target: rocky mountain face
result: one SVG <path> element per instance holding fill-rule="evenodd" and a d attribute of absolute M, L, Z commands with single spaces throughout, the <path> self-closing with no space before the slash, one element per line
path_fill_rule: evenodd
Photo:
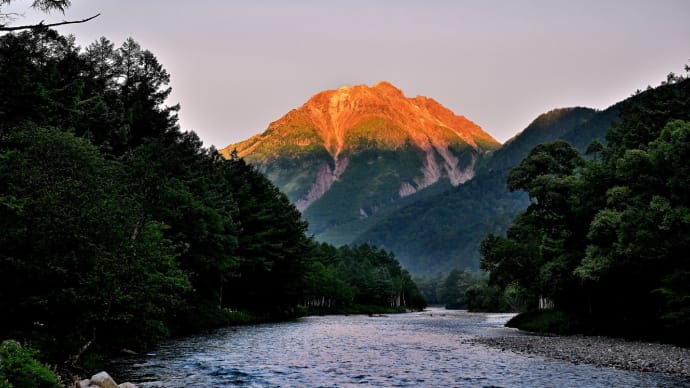
<path fill-rule="evenodd" d="M 224 148 L 221 153 L 227 157 L 234 151 L 269 177 L 296 205 L 310 224 L 310 230 L 318 239 L 338 244 L 350 242 L 376 220 L 405 204 L 429 194 L 462 184 L 474 176 L 477 163 L 488 153 L 499 148 L 500 144 L 473 122 L 452 112 L 431 98 L 419 96 L 412 98 L 405 97 L 401 91 L 388 82 L 380 82 L 370 87 L 366 85 L 348 86 L 318 93 L 303 105 L 270 124 L 266 131 L 247 140 Z"/>

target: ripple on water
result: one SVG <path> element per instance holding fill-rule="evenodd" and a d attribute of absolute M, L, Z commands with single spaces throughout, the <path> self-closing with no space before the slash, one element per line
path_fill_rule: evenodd
<path fill-rule="evenodd" d="M 427 312 L 376 317 L 360 316 L 338 316 L 310 317 L 291 322 L 221 329 L 208 334 L 167 342 L 157 347 L 155 354 L 144 357 L 119 360 L 115 368 L 119 379 L 135 382 L 144 387 L 302 386 L 388 386 L 407 387 L 430 386 L 493 386 L 510 387 L 554 386 L 563 387 L 660 386 L 687 386 L 690 381 L 658 374 L 632 372 L 582 365 L 501 351 L 478 344 L 469 339 L 499 328 L 511 316 L 476 314 L 433 310 Z"/>

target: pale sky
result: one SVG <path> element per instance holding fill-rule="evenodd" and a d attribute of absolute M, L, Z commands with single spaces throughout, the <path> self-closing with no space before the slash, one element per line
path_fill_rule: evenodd
<path fill-rule="evenodd" d="M 130 36 L 155 54 L 172 76 L 170 104 L 181 103 L 181 128 L 195 131 L 208 147 L 213 144 L 220 148 L 264 131 L 269 123 L 302 104 L 319 91 L 354 84 L 371 84 L 387 79 L 410 97 L 426 95 L 478 124 L 502 143 L 524 128 L 539 114 L 558 107 L 585 106 L 602 109 L 649 85 L 656 86 L 671 72 L 684 75 L 683 66 L 690 61 L 690 0 L 556 0 L 452 1 L 356 0 L 344 1 L 98 0 L 73 0 L 64 17 L 60 14 L 44 15 L 27 10 L 30 0 L 16 0 L 9 10 L 27 13 L 13 24 L 42 20 L 82 19 L 101 12 L 98 18 L 85 24 L 59 27 L 59 32 L 75 34 L 79 45 L 85 46 L 104 35 L 118 46 Z"/>

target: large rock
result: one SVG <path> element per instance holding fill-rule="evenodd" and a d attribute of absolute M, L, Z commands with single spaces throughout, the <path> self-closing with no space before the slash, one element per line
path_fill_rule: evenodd
<path fill-rule="evenodd" d="M 128 382 L 124 383 L 118 385 L 110 375 L 107 372 L 103 371 L 94 375 L 89 379 L 85 379 L 78 382 L 78 388 L 136 388 L 136 385 Z"/>

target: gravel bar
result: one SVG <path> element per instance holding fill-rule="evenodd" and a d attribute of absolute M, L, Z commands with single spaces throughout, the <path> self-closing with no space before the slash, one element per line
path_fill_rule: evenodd
<path fill-rule="evenodd" d="M 640 342 L 608 337 L 594 336 L 556 336 L 525 333 L 515 329 L 496 330 L 495 336 L 479 337 L 475 339 L 476 342 L 503 350 L 508 350 L 518 353 L 539 355 L 544 357 L 604 367 L 610 367 L 633 371 L 665 373 L 690 377 L 690 349 L 666 344 Z"/>

